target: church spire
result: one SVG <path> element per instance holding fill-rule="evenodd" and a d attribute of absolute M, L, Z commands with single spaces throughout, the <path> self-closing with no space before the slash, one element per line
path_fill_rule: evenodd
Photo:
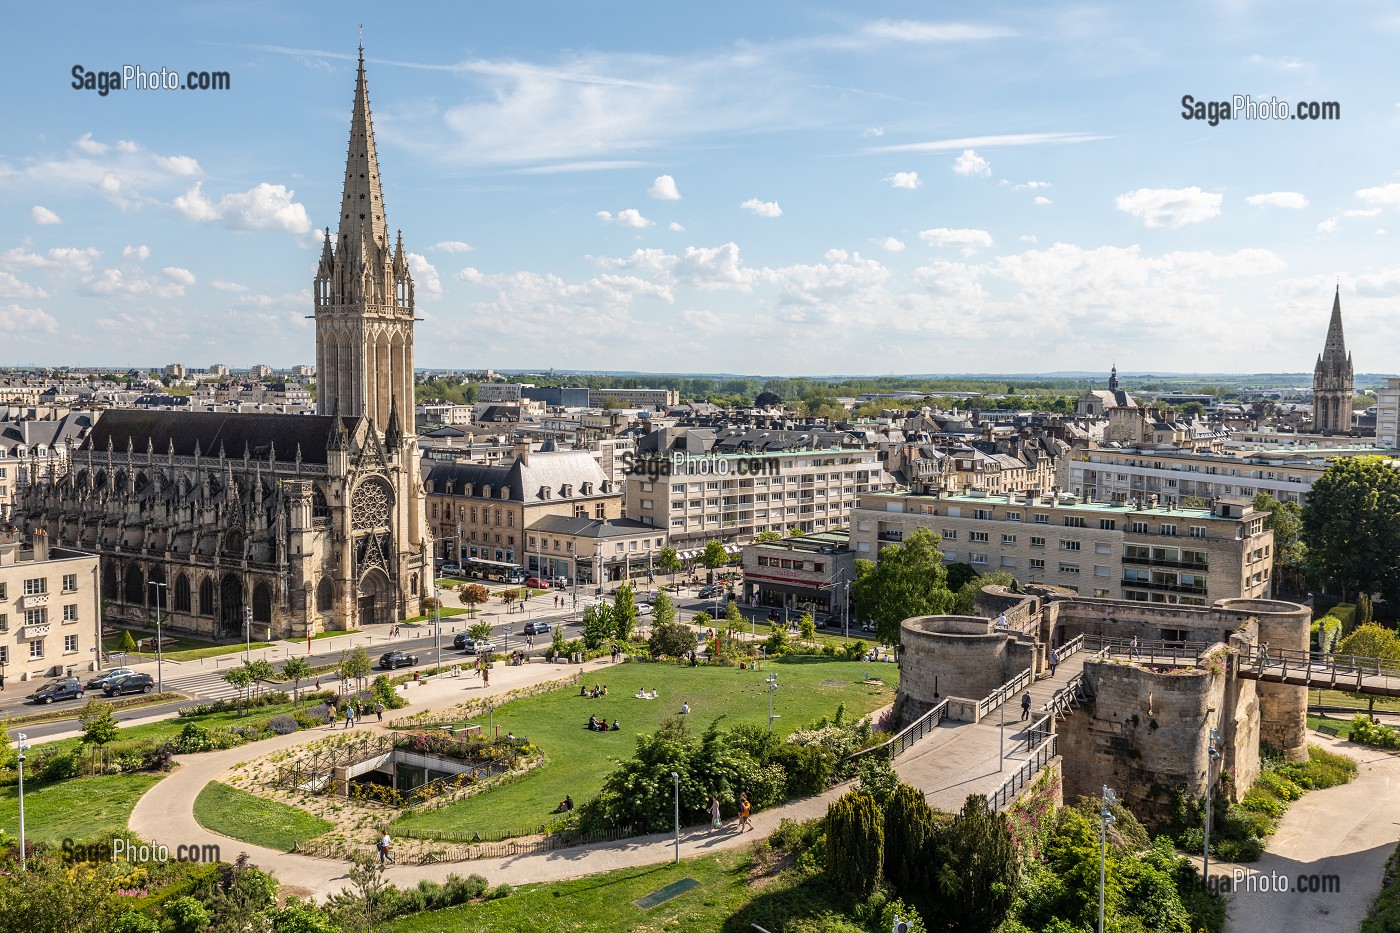
<path fill-rule="evenodd" d="M 358 240 L 365 232 L 382 251 L 388 247 L 386 222 L 365 72 L 363 50 L 360 46 L 354 102 L 347 155 L 338 241 L 341 245 Z"/>
<path fill-rule="evenodd" d="M 1328 331 L 1321 361 L 1325 364 L 1344 364 L 1348 359 L 1344 337 L 1340 303 L 1340 289 L 1338 284 L 1334 297 Z"/>

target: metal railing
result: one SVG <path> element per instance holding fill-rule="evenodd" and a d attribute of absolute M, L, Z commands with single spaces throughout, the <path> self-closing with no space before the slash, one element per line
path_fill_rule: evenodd
<path fill-rule="evenodd" d="M 1010 681 L 1002 685 L 978 703 L 977 710 L 979 719 L 983 718 L 1003 704 L 1009 695 L 1023 689 L 1031 684 L 1033 679 L 1031 668 L 1027 668 Z"/>
<path fill-rule="evenodd" d="M 994 791 L 987 796 L 993 810 L 1001 810 L 1012 802 L 1021 788 L 1030 782 L 1057 754 L 1057 737 L 1053 734 L 1031 752 L 1029 758 Z"/>
<path fill-rule="evenodd" d="M 1131 640 L 1115 636 L 1084 635 L 1084 646 L 1096 649 L 1100 659 L 1116 656 L 1127 657 L 1132 660 L 1148 663 L 1194 664 L 1198 662 L 1202 654 L 1219 642 L 1161 641 L 1141 641 L 1134 647 Z"/>
<path fill-rule="evenodd" d="M 1270 649 L 1259 646 L 1251 646 L 1239 654 L 1237 661 L 1238 675 L 1262 680 L 1295 683 L 1302 685 L 1389 696 L 1400 696 L 1400 661 L 1288 649 Z"/>
<path fill-rule="evenodd" d="M 948 704 L 946 698 L 919 718 L 886 741 L 874 746 L 855 752 L 844 760 L 848 766 L 865 756 L 880 755 L 892 759 L 906 751 L 940 724 L 946 716 Z"/>

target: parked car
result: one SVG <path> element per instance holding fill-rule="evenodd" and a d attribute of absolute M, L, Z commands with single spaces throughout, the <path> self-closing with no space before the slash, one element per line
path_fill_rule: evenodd
<path fill-rule="evenodd" d="M 720 584 L 708 584 L 699 589 L 698 596 L 703 599 L 708 599 L 717 597 L 725 592 L 725 587 Z"/>
<path fill-rule="evenodd" d="M 107 683 L 135 672 L 129 668 L 122 667 L 103 672 L 88 681 L 84 688 L 87 690 L 101 690 Z"/>
<path fill-rule="evenodd" d="M 402 651 L 391 651 L 382 655 L 378 662 L 378 668 L 385 670 L 392 670 L 404 666 L 416 666 L 418 662 L 418 657 Z"/>
<path fill-rule="evenodd" d="M 524 584 L 526 587 L 534 589 L 543 589 L 548 585 L 537 576 L 530 576 L 525 579 Z"/>
<path fill-rule="evenodd" d="M 861 624 L 861 631 L 863 632 L 872 633 L 876 631 L 876 626 L 874 620 L 864 620 Z"/>
<path fill-rule="evenodd" d="M 648 603 L 642 603 L 636 607 L 639 616 L 645 616 L 653 614 L 653 606 Z"/>
<path fill-rule="evenodd" d="M 56 700 L 77 699 L 83 697 L 83 688 L 77 677 L 61 677 L 50 680 L 43 685 L 28 698 L 36 704 L 47 704 Z"/>
<path fill-rule="evenodd" d="M 464 638 L 458 637 L 461 641 L 459 645 L 458 639 L 454 639 L 454 646 L 468 654 L 489 656 L 496 651 L 494 644 L 486 640 L 480 640 L 469 637 Z"/>
<path fill-rule="evenodd" d="M 463 569 L 459 563 L 447 562 L 441 565 L 438 571 L 440 576 L 456 576 L 461 574 Z"/>
<path fill-rule="evenodd" d="M 151 675 L 144 673 L 133 673 L 109 682 L 102 688 L 105 695 L 109 697 L 138 693 L 151 693 L 155 687 L 155 681 Z"/>
<path fill-rule="evenodd" d="M 530 621 L 525 624 L 523 632 L 526 635 L 534 635 L 547 634 L 551 631 L 551 627 L 549 623 L 544 621 Z"/>

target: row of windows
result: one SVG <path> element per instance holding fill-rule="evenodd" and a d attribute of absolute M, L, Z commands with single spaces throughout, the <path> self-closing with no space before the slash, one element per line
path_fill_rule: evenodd
<path fill-rule="evenodd" d="M 48 620 L 46 607 L 37 607 L 24 610 L 24 625 L 33 626 L 46 624 Z M 77 604 L 65 604 L 62 608 L 62 622 L 71 623 L 79 621 L 78 608 Z M 8 614 L 0 613 L 0 632 L 7 632 L 9 628 Z"/>
<path fill-rule="evenodd" d="M 824 562 L 817 562 L 760 556 L 756 559 L 758 566 L 764 566 L 785 569 L 802 570 L 819 573 L 824 572 Z"/>
<path fill-rule="evenodd" d="M 1086 520 L 1083 516 L 1064 516 L 1063 523 L 1064 527 L 1083 528 L 1087 527 Z M 1128 523 L 1129 533 L 1144 534 L 1150 533 L 1148 523 L 1143 521 L 1132 521 Z M 1178 534 L 1178 525 L 1174 523 L 1160 523 L 1158 530 L 1158 534 L 1174 536 Z M 1191 525 L 1187 527 L 1189 536 L 1205 538 L 1209 535 L 1207 526 Z M 980 520 L 993 520 L 995 516 L 992 510 L 979 508 L 973 510 L 972 518 Z M 1116 530 L 1117 520 L 1110 518 L 1099 518 L 1098 525 L 1100 530 Z M 1051 513 L 1033 513 L 1033 521 L 1037 524 L 1051 524 Z M 1021 511 L 1006 511 L 1003 516 L 1005 521 L 1019 522 L 1023 520 Z M 949 507 L 948 513 L 950 517 L 960 517 L 960 507 Z M 1247 534 L 1258 534 L 1252 523 Z"/>
<path fill-rule="evenodd" d="M 46 577 L 28 578 L 23 581 L 23 595 L 41 595 L 48 592 L 48 581 Z M 68 593 L 76 591 L 78 587 L 77 580 L 77 574 L 64 574 L 62 578 L 62 592 Z M 0 582 L 0 600 L 5 600 L 7 596 L 7 588 L 5 582 Z"/>

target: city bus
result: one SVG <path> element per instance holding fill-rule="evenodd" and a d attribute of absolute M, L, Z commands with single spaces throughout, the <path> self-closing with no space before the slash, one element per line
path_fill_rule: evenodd
<path fill-rule="evenodd" d="M 462 572 L 464 576 L 496 582 L 516 584 L 523 582 L 527 576 L 525 568 L 519 564 L 489 560 L 482 558 L 464 558 L 461 562 Z"/>

